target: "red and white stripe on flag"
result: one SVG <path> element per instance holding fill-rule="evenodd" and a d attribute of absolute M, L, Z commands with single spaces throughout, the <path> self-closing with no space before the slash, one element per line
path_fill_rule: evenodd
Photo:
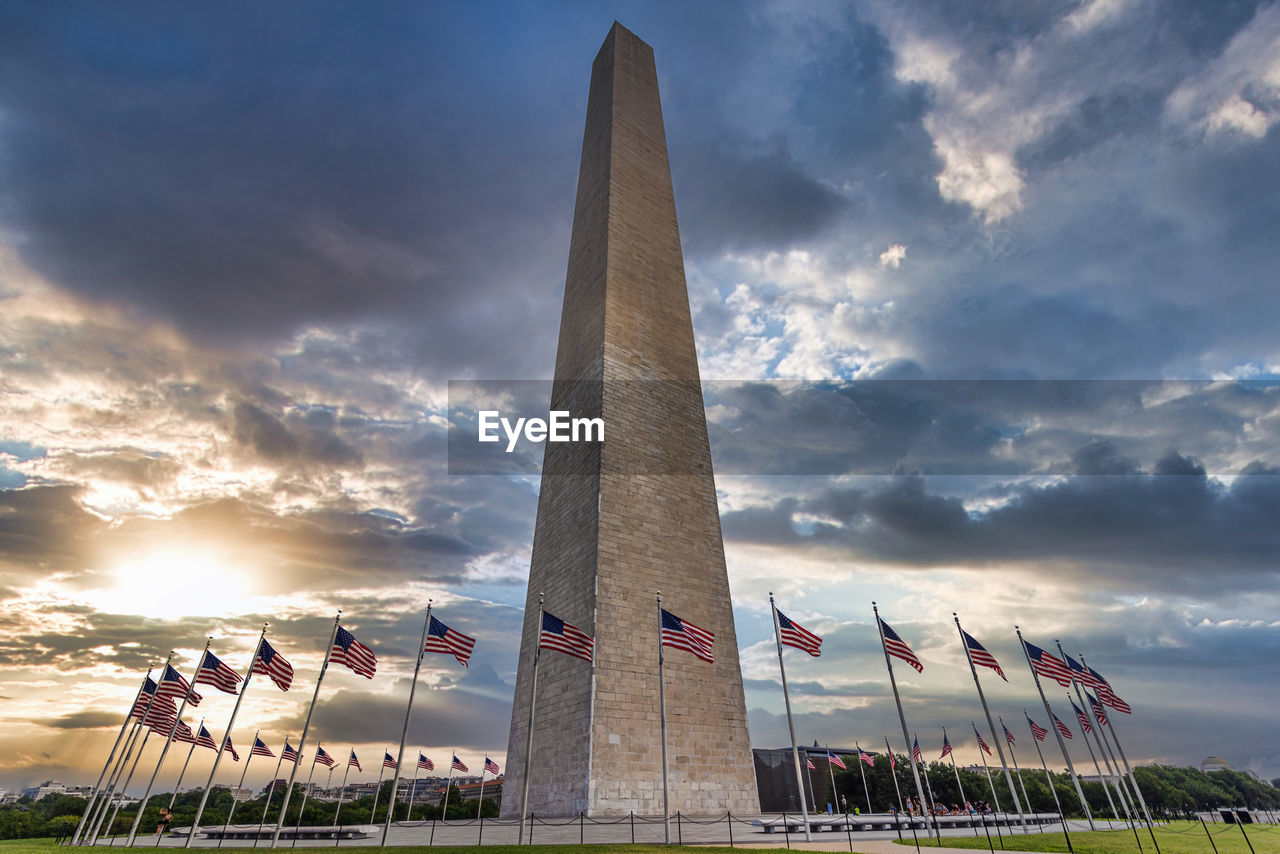
<path fill-rule="evenodd" d="M 661 608 L 661 645 L 691 652 L 697 657 L 709 663 L 715 662 L 712 647 L 714 640 L 714 633 L 700 628 Z"/>
<path fill-rule="evenodd" d="M 790 619 L 779 610 L 775 609 L 779 623 L 779 633 L 782 644 L 802 650 L 815 657 L 819 657 L 822 638 Z"/>

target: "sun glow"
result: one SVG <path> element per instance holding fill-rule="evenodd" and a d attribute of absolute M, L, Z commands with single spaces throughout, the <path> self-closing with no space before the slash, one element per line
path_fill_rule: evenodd
<path fill-rule="evenodd" d="M 112 584 L 95 595 L 95 604 L 100 610 L 156 618 L 173 618 L 193 616 L 221 616 L 243 611 L 250 607 L 249 599 L 253 592 L 250 571 L 214 551 L 191 548 L 168 547 L 135 555 L 123 556 L 113 562 L 110 573 Z"/>

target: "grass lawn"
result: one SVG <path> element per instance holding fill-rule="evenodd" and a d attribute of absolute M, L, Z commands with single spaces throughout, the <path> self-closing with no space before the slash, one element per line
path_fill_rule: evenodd
<path fill-rule="evenodd" d="M 1155 830 L 1161 854 L 1212 854 L 1214 850 L 1200 823 L 1172 822 Z M 1091 832 L 1073 832 L 1070 838 L 1076 854 L 1140 854 L 1132 832 L 1125 830 Z M 1237 825 L 1209 824 L 1208 828 L 1219 854 L 1249 854 L 1250 849 Z M 1062 833 L 1033 834 L 1018 837 L 1012 843 L 1007 837 L 1005 843 L 1010 848 L 1027 851 L 1064 852 L 1069 851 Z M 1280 826 L 1252 825 L 1245 830 L 1256 854 L 1280 854 Z M 944 838 L 945 847 L 988 850 L 987 838 L 971 838 Z M 1143 854 L 1156 854 L 1150 836 L 1144 827 L 1140 833 Z M 994 835 L 992 839 L 996 852 L 1002 850 Z M 920 847 L 927 845 L 922 838 Z M 914 847 L 912 843 L 904 842 L 909 847 Z M 935 841 L 927 844 L 937 847 Z"/>

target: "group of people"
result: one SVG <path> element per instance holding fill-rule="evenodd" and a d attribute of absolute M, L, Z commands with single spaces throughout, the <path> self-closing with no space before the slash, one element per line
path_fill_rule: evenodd
<path fill-rule="evenodd" d="M 937 816 L 958 815 L 992 815 L 994 811 L 990 804 L 984 801 L 977 801 L 973 802 L 965 801 L 963 805 L 953 804 L 949 807 L 944 803 L 934 803 L 932 813 Z M 918 796 L 911 796 L 906 799 L 905 808 L 907 813 L 912 817 L 921 816 L 926 814 Z M 847 799 L 843 794 L 840 799 L 841 809 L 845 814 L 849 812 Z M 895 816 L 899 813 L 898 807 L 892 805 L 889 812 Z M 854 813 L 861 812 L 855 808 Z"/>

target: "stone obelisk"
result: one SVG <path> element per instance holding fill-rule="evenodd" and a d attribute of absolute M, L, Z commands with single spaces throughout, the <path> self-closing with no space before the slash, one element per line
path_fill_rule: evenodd
<path fill-rule="evenodd" d="M 533 655 L 539 641 L 538 596 L 545 593 L 545 610 L 595 637 L 595 663 L 544 650 L 539 665 L 528 805 L 538 815 L 660 814 L 663 806 L 658 673 L 659 619 L 655 596 L 660 590 L 664 608 L 715 635 L 713 665 L 683 651 L 666 649 L 665 674 L 671 814 L 755 813 L 759 810 L 740 667 L 653 52 L 651 47 L 615 22 L 593 64 L 551 406 L 605 421 L 604 443 L 546 444 L 504 786 L 503 815 L 520 816 Z"/>

